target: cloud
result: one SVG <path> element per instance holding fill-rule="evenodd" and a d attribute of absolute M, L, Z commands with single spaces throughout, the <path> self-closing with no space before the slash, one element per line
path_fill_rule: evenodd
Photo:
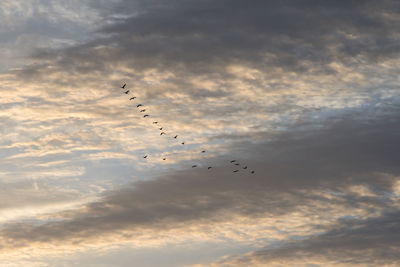
<path fill-rule="evenodd" d="M 397 36 L 393 34 L 397 20 L 397 14 L 392 11 L 398 9 L 398 3 L 386 0 L 384 5 L 377 7 L 373 1 L 354 1 L 350 4 L 317 3 L 313 1 L 284 1 L 276 2 L 254 1 L 250 3 L 244 3 L 240 1 L 221 1 L 217 3 L 208 1 L 188 1 L 184 3 L 177 1 L 166 3 L 154 1 L 148 3 L 123 1 L 115 5 L 115 9 L 109 12 L 121 12 L 132 16 L 116 19 L 115 23 L 105 26 L 101 32 L 111 36 L 67 51 L 61 63 L 81 70 L 100 69 L 107 67 L 95 59 L 100 55 L 107 63 L 120 62 L 137 71 L 156 68 L 162 71 L 168 70 L 183 74 L 192 74 L 222 75 L 226 67 L 232 65 L 242 65 L 270 71 L 279 68 L 294 72 L 324 72 L 332 74 L 337 72 L 329 65 L 334 62 L 351 63 L 352 58 L 386 59 L 398 51 L 396 44 Z M 83 67 L 79 62 L 84 59 L 90 66 Z"/>
<path fill-rule="evenodd" d="M 349 4 L 316 3 L 312 1 L 297 2 L 293 1 L 275 2 L 256 1 L 249 4 L 236 1 L 212 3 L 208 1 L 160 3 L 156 1 L 146 2 L 117 1 L 105 8 L 101 3 L 91 5 L 111 21 L 98 30 L 98 35 L 90 41 L 64 49 L 49 49 L 37 51 L 31 58 L 36 63 L 12 73 L 21 81 L 37 84 L 35 91 L 57 101 L 62 100 L 69 105 L 81 100 L 85 110 L 96 102 L 99 108 L 92 108 L 89 112 L 104 116 L 114 110 L 113 117 L 123 110 L 106 106 L 104 100 L 109 99 L 122 81 L 126 81 L 140 98 L 153 108 L 156 116 L 161 114 L 167 123 L 182 130 L 189 123 L 191 128 L 213 130 L 218 126 L 235 123 L 240 127 L 248 127 L 249 122 L 270 122 L 270 119 L 281 120 L 285 116 L 294 117 L 306 110 L 319 107 L 338 108 L 359 105 L 381 94 L 394 92 L 396 63 L 391 61 L 396 51 L 397 36 L 392 31 L 396 24 L 396 14 L 390 11 L 396 9 L 397 3 L 390 1 L 379 7 L 375 6 L 373 1 L 353 2 Z M 84 94 L 73 88 L 80 88 L 83 84 L 90 89 L 90 94 Z M 377 61 L 382 64 L 378 69 L 374 67 Z M 97 101 L 83 102 L 94 97 Z M 210 113 L 214 122 L 209 120 Z"/>
<path fill-rule="evenodd" d="M 34 63 L 28 57 L 38 49 L 64 48 L 78 43 L 87 40 L 88 32 L 94 30 L 100 19 L 98 12 L 94 9 L 89 7 L 89 1 L 70 1 L 67 3 L 61 3 L 56 1 L 40 0 L 31 0 L 23 1 L 18 0 L 14 1 L 3 1 L 0 10 L 1 22 L 0 31 L 2 34 L 0 40 L 1 54 L 0 67 L 0 71 L 4 72 L 9 69 Z"/>
<path fill-rule="evenodd" d="M 398 142 L 397 133 L 400 118 L 396 114 L 384 115 L 365 121 L 348 115 L 319 129 L 312 129 L 310 124 L 305 131 L 302 126 L 282 134 L 274 140 L 255 145 L 240 141 L 230 154 L 242 162 L 246 162 L 251 168 L 256 170 L 256 175 L 246 174 L 233 174 L 231 168 L 223 165 L 229 158 L 215 159 L 219 163 L 212 173 L 204 169 L 175 171 L 152 180 L 135 182 L 132 186 L 106 194 L 102 200 L 90 203 L 80 209 L 54 214 L 61 221 L 44 223 L 38 226 L 26 224 L 10 224 L 2 230 L 2 248 L 10 248 L 38 243 L 47 244 L 56 244 L 87 240 L 94 240 L 118 233 L 126 233 L 129 238 L 136 236 L 150 235 L 149 239 L 156 233 L 175 230 L 178 237 L 194 226 L 200 233 L 202 228 L 195 225 L 213 224 L 217 226 L 239 218 L 258 219 L 271 218 L 294 214 L 299 210 L 301 221 L 311 214 L 318 214 L 320 219 L 314 221 L 306 235 L 318 231 L 331 229 L 333 224 L 340 228 L 347 225 L 340 218 L 351 215 L 366 221 L 379 219 L 385 211 L 395 209 L 391 198 L 400 170 L 398 166 Z M 329 231 L 316 239 L 329 236 Z M 279 228 L 287 226 L 272 225 Z"/>
<path fill-rule="evenodd" d="M 379 265 L 396 266 L 400 263 L 399 250 L 397 243 L 399 237 L 397 233 L 399 229 L 398 222 L 399 216 L 398 211 L 383 214 L 383 215 L 377 218 L 363 220 L 351 219 L 346 219 L 340 220 L 334 228 L 321 235 L 311 237 L 304 240 L 293 241 L 283 244 L 277 248 L 260 251 L 255 252 L 241 258 L 227 260 L 215 263 L 215 266 L 242 266 L 246 265 L 259 266 L 271 265 L 276 266 L 285 266 L 294 264 L 298 266 L 333 266 L 363 266 L 368 265 L 375 266 Z"/>
<path fill-rule="evenodd" d="M 1 133 L 2 177 L 7 180 L 36 181 L 24 199 L 9 198 L 8 206 L 24 207 L 32 198 L 38 207 L 48 203 L 40 194 L 50 188 L 64 188 L 59 199 L 50 193 L 48 201 L 61 202 L 76 198 L 79 204 L 86 201 L 84 195 L 103 191 L 101 199 L 73 208 L 69 205 L 32 212 L 34 223 L 25 220 L 18 223 L 11 221 L 2 227 L 0 243 L 3 253 L 32 249 L 54 248 L 75 251 L 86 246 L 114 247 L 119 242 L 138 247 L 164 246 L 169 243 L 200 242 L 229 242 L 244 245 L 251 251 L 267 250 L 250 255 L 252 261 L 268 261 L 271 255 L 283 255 L 280 249 L 270 250 L 278 244 L 283 251 L 296 251 L 304 239 L 304 253 L 310 253 L 315 243 L 329 249 L 323 240 L 340 230 L 350 234 L 349 223 L 342 217 L 351 216 L 368 228 L 371 222 L 384 220 L 388 210 L 396 214 L 399 151 L 398 132 L 398 14 L 399 3 L 385 0 L 378 7 L 375 1 L 224 1 L 121 1 L 85 1 L 82 7 L 76 0 L 62 5 L 56 2 L 47 8 L 36 8 L 34 4 L 48 1 L 31 2 L 21 19 L 15 15 L 22 6 L 8 6 L 7 23 L 16 28 L 8 37 L 19 44 L 13 53 L 21 55 L 26 65 L 1 74 Z M 175 133 L 187 142 L 187 147 L 178 146 L 169 139 L 160 139 L 158 130 L 137 114 L 132 102 L 120 95 L 120 85 L 126 82 L 130 90 L 170 134 Z M 228 161 L 233 158 L 255 170 L 256 174 L 233 173 Z M 168 163 L 161 164 L 159 158 L 168 154 Z M 349 258 L 358 263 L 356 250 Z M 193 164 L 199 164 L 199 169 L 186 169 Z M 210 172 L 203 168 L 211 164 L 214 168 Z M 148 152 L 150 156 L 146 162 L 141 159 Z M 206 156 L 197 152 L 204 147 Z M 96 30 L 86 37 L 81 34 Z"/>

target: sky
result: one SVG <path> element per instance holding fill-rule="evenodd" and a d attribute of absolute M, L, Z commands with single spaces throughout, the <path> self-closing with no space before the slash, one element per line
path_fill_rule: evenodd
<path fill-rule="evenodd" d="M 229 0 L 0 0 L 0 266 L 53 267 L 57 266 L 108 267 L 200 267 L 283 266 L 315 267 L 346 266 L 400 266 L 400 37 L 400 2 L 393 0 L 324 0 L 255 0 L 251 1 Z M 137 104 L 144 104 L 145 113 L 138 110 Z M 166 134 L 160 137 L 160 126 Z"/>

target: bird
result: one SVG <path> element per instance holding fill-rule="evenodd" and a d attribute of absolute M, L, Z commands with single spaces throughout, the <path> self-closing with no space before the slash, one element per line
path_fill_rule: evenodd
<path fill-rule="evenodd" d="M 243 169 L 247 169 L 247 166 L 244 166 Z"/>
<path fill-rule="evenodd" d="M 237 163 L 233 165 L 239 166 L 241 164 Z"/>
<path fill-rule="evenodd" d="M 154 120 L 153 124 L 157 124 L 159 122 L 155 121 Z"/>
<path fill-rule="evenodd" d="M 192 169 L 193 168 L 197 167 L 197 165 L 192 165 Z"/>
<path fill-rule="evenodd" d="M 232 163 L 236 162 L 236 160 L 231 160 L 230 163 Z"/>
<path fill-rule="evenodd" d="M 163 160 L 166 160 L 166 158 L 163 158 Z"/>
<path fill-rule="evenodd" d="M 183 145 L 186 143 L 184 142 L 180 143 Z"/>
<path fill-rule="evenodd" d="M 123 93 L 128 94 L 130 90 L 128 90 Z"/>
<path fill-rule="evenodd" d="M 130 100 L 133 100 L 137 97 L 131 97 Z"/>
<path fill-rule="evenodd" d="M 201 152 L 201 153 L 205 153 L 207 151 L 204 150 L 202 151 Z"/>
<path fill-rule="evenodd" d="M 161 132 L 160 135 L 164 135 L 163 134 L 165 135 L 165 132 Z"/>
<path fill-rule="evenodd" d="M 209 168 L 208 166 L 208 170 L 212 168 L 211 165 Z"/>
<path fill-rule="evenodd" d="M 239 171 L 240 170 L 234 170 L 233 172 L 235 173 Z"/>
<path fill-rule="evenodd" d="M 146 158 L 145 159 L 149 156 L 146 155 L 142 158 Z"/>
<path fill-rule="evenodd" d="M 145 112 L 147 110 L 145 109 L 141 110 L 139 111 L 141 112 Z"/>
<path fill-rule="evenodd" d="M 179 135 L 175 135 L 174 138 L 176 139 L 178 136 Z"/>
<path fill-rule="evenodd" d="M 150 116 L 147 114 L 143 116 L 144 118 Z"/>
<path fill-rule="evenodd" d="M 162 127 L 160 128 L 158 129 L 161 130 L 164 128 Z M 153 123 L 154 123 L 154 122 L 153 121 Z"/>
<path fill-rule="evenodd" d="M 138 108 L 144 105 L 141 104 L 138 104 L 137 107 Z"/>
<path fill-rule="evenodd" d="M 255 172 L 256 171 L 251 171 L 251 174 L 254 174 Z"/>
<path fill-rule="evenodd" d="M 126 83 L 120 88 L 125 89 Z"/>

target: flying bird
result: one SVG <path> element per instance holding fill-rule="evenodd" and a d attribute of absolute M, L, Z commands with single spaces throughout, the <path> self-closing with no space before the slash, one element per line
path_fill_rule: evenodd
<path fill-rule="evenodd" d="M 131 97 L 130 100 L 133 100 L 137 97 Z"/>
<path fill-rule="evenodd" d="M 244 166 L 243 169 L 247 169 L 247 166 Z"/>
<path fill-rule="evenodd" d="M 163 134 L 165 135 L 165 132 L 161 132 L 160 135 L 164 135 Z"/>
<path fill-rule="evenodd" d="M 163 160 L 166 160 L 166 158 L 163 158 Z"/>
<path fill-rule="evenodd" d="M 158 129 L 161 130 L 164 128 L 162 127 L 160 128 Z M 154 123 L 154 122 L 153 121 L 153 123 Z"/>
<path fill-rule="evenodd" d="M 179 135 L 175 135 L 174 138 L 176 139 L 178 136 Z"/>
<path fill-rule="evenodd" d="M 231 160 L 230 163 L 232 163 L 236 162 L 236 160 Z"/>
<path fill-rule="evenodd" d="M 201 153 L 205 153 L 207 151 L 204 150 L 202 151 L 201 152 Z"/>
<path fill-rule="evenodd" d="M 138 104 L 137 107 L 138 108 L 144 105 L 141 104 Z"/>
<path fill-rule="evenodd" d="M 209 170 L 213 167 L 209 166 L 211 167 L 208 167 L 208 171 Z"/>
<path fill-rule="evenodd" d="M 154 122 L 153 123 L 153 124 L 157 124 L 159 122 L 156 121 Z"/>
<path fill-rule="evenodd" d="M 128 90 L 123 93 L 128 94 L 130 90 Z"/>
<path fill-rule="evenodd" d="M 186 143 L 184 142 L 180 143 L 183 145 Z"/>
<path fill-rule="evenodd" d="M 139 111 L 141 112 L 145 112 L 147 110 L 145 109 L 141 110 Z"/>
<path fill-rule="evenodd" d="M 233 165 L 239 166 L 241 164 L 237 163 Z"/>
<path fill-rule="evenodd" d="M 146 156 L 142 157 L 146 159 L 148 156 L 149 155 L 144 155 Z"/>
<path fill-rule="evenodd" d="M 143 116 L 144 118 L 150 116 L 147 114 Z"/>
<path fill-rule="evenodd" d="M 125 89 L 126 83 L 120 88 Z"/>
<path fill-rule="evenodd" d="M 239 171 L 240 170 L 234 170 L 233 172 L 235 173 Z"/>
<path fill-rule="evenodd" d="M 256 171 L 251 171 L 252 174 L 256 173 L 254 172 Z"/>
<path fill-rule="evenodd" d="M 193 168 L 197 167 L 197 165 L 192 165 L 192 169 Z"/>

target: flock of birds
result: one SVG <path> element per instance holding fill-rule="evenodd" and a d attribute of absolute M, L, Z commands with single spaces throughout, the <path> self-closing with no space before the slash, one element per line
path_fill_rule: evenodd
<path fill-rule="evenodd" d="M 139 110 L 139 112 L 144 114 L 142 118 L 146 118 L 150 117 L 150 115 L 145 113 L 146 111 L 143 104 L 137 104 L 136 106 Z M 153 121 L 152 124 L 157 125 L 158 128 L 160 132 L 160 136 L 166 135 L 166 133 L 163 126 L 162 128 L 158 121 Z M 231 165 L 232 163 L 236 168 L 232 171 L 235 173 L 239 172 L 241 164 L 239 163 L 235 160 L 230 160 Z M 121 88 L 124 90 L 123 93 L 129 96 L 130 90 L 127 90 L 126 86 L 126 82 Z M 133 96 L 128 99 L 131 101 L 135 100 L 138 97 L 134 96 Z M 248 167 L 249 166 L 245 165 L 241 167 L 241 169 L 246 170 L 248 170 Z M 176 135 L 173 136 L 174 139 L 178 139 L 179 135 L 174 134 Z M 149 158 L 147 154 L 142 157 L 145 159 Z M 253 170 L 249 170 L 252 175 L 256 172 Z M 209 170 L 213 168 L 213 166 L 208 166 L 207 169 Z M 194 168 L 198 167 L 198 165 L 193 165 L 190 167 Z M 185 141 L 181 141 L 181 145 L 185 145 Z M 201 153 L 206 153 L 206 150 L 202 150 Z M 166 160 L 168 158 L 164 157 L 163 156 L 162 160 Z"/>

